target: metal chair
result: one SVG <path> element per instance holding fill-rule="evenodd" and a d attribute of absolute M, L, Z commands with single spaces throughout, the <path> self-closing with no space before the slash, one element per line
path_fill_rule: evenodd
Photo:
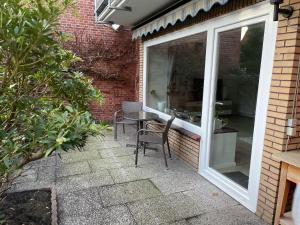
<path fill-rule="evenodd" d="M 174 121 L 175 117 L 176 116 L 172 116 L 167 122 L 166 124 L 149 122 L 146 124 L 146 129 L 141 129 L 137 132 L 137 142 L 135 154 L 136 154 L 135 163 L 135 164 L 137 168 L 139 146 L 143 147 L 144 154 L 145 156 L 145 151 L 147 143 L 148 144 L 161 144 L 162 146 L 162 150 L 166 167 L 168 168 L 167 160 L 165 151 L 165 147 L 164 146 L 166 142 L 170 159 L 171 158 L 170 145 L 169 147 L 168 133 L 172 123 Z M 148 125 L 156 125 L 162 127 L 164 128 L 160 130 L 151 130 L 147 129 Z"/>
<path fill-rule="evenodd" d="M 117 140 L 117 128 L 118 124 L 122 124 L 123 126 L 123 133 L 125 133 L 125 125 L 135 125 L 137 124 L 136 121 L 128 120 L 129 119 L 124 119 L 124 113 L 140 112 L 141 111 L 143 106 L 142 102 L 135 102 L 125 101 L 123 102 L 122 103 L 122 109 L 115 112 L 113 117 L 114 129 L 114 139 Z"/>

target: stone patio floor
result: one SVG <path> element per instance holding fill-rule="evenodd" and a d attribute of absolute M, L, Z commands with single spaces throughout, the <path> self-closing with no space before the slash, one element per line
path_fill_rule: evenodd
<path fill-rule="evenodd" d="M 173 155 L 173 159 L 169 161 L 169 170 L 165 168 L 162 156 L 160 151 L 147 150 L 146 155 L 139 154 L 139 166 L 135 169 L 133 148 L 126 148 L 126 143 L 134 143 L 134 127 L 125 135 L 119 133 L 119 140 L 114 142 L 112 133 L 108 133 L 103 137 L 90 137 L 84 151 L 73 151 L 62 154 L 61 158 L 53 156 L 34 162 L 27 166 L 23 175 L 16 180 L 10 191 L 18 191 L 50 187 L 54 187 L 57 193 L 59 225 L 127 225 L 131 224 L 140 225 L 203 225 L 252 225 L 264 224 L 258 217 L 213 185 L 192 170 Z"/>

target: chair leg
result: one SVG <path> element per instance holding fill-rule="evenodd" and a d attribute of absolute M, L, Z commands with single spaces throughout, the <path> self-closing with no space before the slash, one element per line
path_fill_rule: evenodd
<path fill-rule="evenodd" d="M 169 141 L 167 137 L 167 144 L 169 156 L 170 159 L 172 159 L 170 148 Z"/>
<path fill-rule="evenodd" d="M 139 141 L 137 137 L 136 149 L 135 154 L 136 154 L 135 161 L 135 165 L 137 168 L 138 159 L 138 155 L 139 145 Z"/>
<path fill-rule="evenodd" d="M 146 143 L 144 141 L 143 144 L 143 151 L 145 157 L 146 146 Z"/>
<path fill-rule="evenodd" d="M 123 134 L 125 134 L 125 124 L 123 124 Z"/>
<path fill-rule="evenodd" d="M 117 140 L 117 123 L 114 123 L 114 140 Z"/>
<path fill-rule="evenodd" d="M 164 143 L 162 143 L 162 149 L 165 162 L 165 166 L 168 168 L 167 160 L 165 150 Z"/>

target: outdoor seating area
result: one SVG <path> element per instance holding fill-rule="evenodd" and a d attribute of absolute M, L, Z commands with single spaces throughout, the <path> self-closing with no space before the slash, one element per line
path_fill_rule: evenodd
<path fill-rule="evenodd" d="M 226 224 L 264 224 L 259 218 L 223 192 L 203 178 L 184 164 L 172 154 L 172 160 L 168 160 L 169 169 L 167 170 L 158 144 L 158 151 L 148 149 L 145 156 L 140 154 L 138 167 L 135 168 L 133 148 L 127 148 L 126 143 L 135 141 L 136 127 L 129 125 L 124 136 L 120 128 L 118 141 L 114 141 L 113 131 L 106 133 L 104 137 L 90 137 L 86 146 L 82 152 L 76 151 L 62 154 L 61 159 L 55 155 L 35 162 L 27 166 L 24 174 L 15 181 L 9 192 L 44 188 L 53 186 L 57 193 L 59 225 L 71 225 L 118 224 L 122 225 L 131 224 L 170 224 L 183 225 L 192 224 L 196 225 L 201 224 L 221 225 Z"/>
<path fill-rule="evenodd" d="M 135 164 L 137 168 L 139 149 L 143 149 L 143 154 L 145 155 L 149 144 L 156 144 L 161 145 L 164 159 L 165 165 L 168 169 L 168 166 L 165 148 L 165 144 L 167 144 L 167 149 L 169 158 L 171 159 L 170 145 L 169 144 L 168 133 L 175 118 L 175 116 L 173 116 L 168 120 L 166 124 L 149 122 L 148 121 L 159 119 L 158 115 L 154 113 L 142 111 L 142 102 L 131 102 L 127 101 L 122 103 L 122 109 L 114 113 L 114 119 L 113 117 L 114 125 L 114 140 L 117 140 L 118 124 L 123 124 L 123 134 L 125 134 L 125 125 L 136 125 L 137 129 L 136 138 L 137 136 L 136 145 L 126 144 L 126 147 L 135 147 Z M 152 130 L 147 127 L 150 125 L 156 125 L 160 129 Z M 144 129 L 144 123 L 146 123 L 146 129 Z"/>

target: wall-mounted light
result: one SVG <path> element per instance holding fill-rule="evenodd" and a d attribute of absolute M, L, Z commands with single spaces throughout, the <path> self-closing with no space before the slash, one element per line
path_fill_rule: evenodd
<path fill-rule="evenodd" d="M 294 11 L 294 8 L 291 6 L 280 7 L 280 4 L 284 3 L 283 2 L 283 0 L 270 0 L 270 2 L 273 6 L 274 4 L 274 19 L 272 20 L 277 21 L 278 21 L 278 15 L 281 14 L 282 14 L 282 16 L 286 18 L 290 18 L 292 15 Z"/>

